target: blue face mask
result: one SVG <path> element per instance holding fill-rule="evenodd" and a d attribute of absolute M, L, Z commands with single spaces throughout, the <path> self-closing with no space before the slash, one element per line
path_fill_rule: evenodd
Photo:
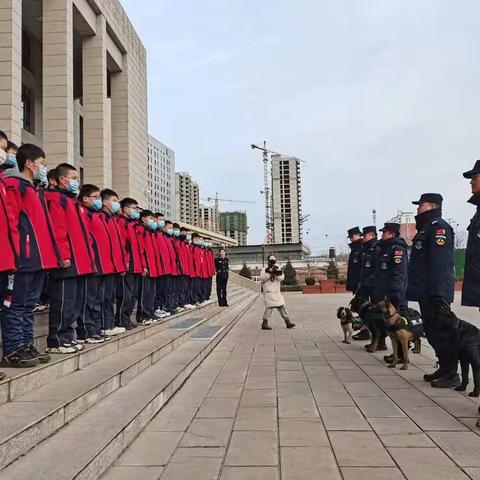
<path fill-rule="evenodd" d="M 171 229 L 165 231 L 168 235 L 172 236 L 173 234 L 173 230 L 169 230 Z"/>
<path fill-rule="evenodd" d="M 69 183 L 66 190 L 76 195 L 78 195 L 79 191 L 79 181 L 77 180 L 71 179 L 73 180 L 69 180 Z"/>
<path fill-rule="evenodd" d="M 164 228 L 165 226 L 165 220 L 161 220 L 157 222 L 159 223 L 158 224 L 159 228 Z"/>
<path fill-rule="evenodd" d="M 16 155 L 12 154 L 10 154 L 5 162 L 6 165 L 10 167 L 15 167 L 18 169 L 17 161 L 16 159 Z"/>
<path fill-rule="evenodd" d="M 178 230 L 174 230 L 173 233 L 174 236 L 176 237 L 180 237 L 180 231 Z"/>
<path fill-rule="evenodd" d="M 46 185 L 48 183 L 47 176 L 47 169 L 46 165 L 40 165 L 38 170 L 34 172 L 34 177 L 33 175 L 34 180 Z"/>
<path fill-rule="evenodd" d="M 119 202 L 115 201 L 116 202 L 112 202 L 110 206 L 110 211 L 113 213 L 115 213 L 119 211 L 121 207 Z"/>
<path fill-rule="evenodd" d="M 138 220 L 140 216 L 139 212 L 136 210 L 137 209 L 131 208 L 129 212 L 130 217 L 134 220 Z"/>
<path fill-rule="evenodd" d="M 187 234 L 186 236 L 186 240 L 189 241 L 193 240 L 192 239 L 192 235 L 191 234 Z"/>
<path fill-rule="evenodd" d="M 92 201 L 92 206 L 94 210 L 100 211 L 102 209 L 103 205 L 102 200 L 100 199 L 96 199 Z"/>
<path fill-rule="evenodd" d="M 147 225 L 152 231 L 155 231 L 158 227 L 157 223 L 153 220 L 148 218 Z"/>

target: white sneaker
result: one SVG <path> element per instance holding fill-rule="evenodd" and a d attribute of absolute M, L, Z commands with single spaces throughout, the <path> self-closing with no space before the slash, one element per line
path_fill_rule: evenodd
<path fill-rule="evenodd" d="M 213 301 L 209 299 L 205 301 L 206 305 L 209 305 L 213 303 Z"/>
<path fill-rule="evenodd" d="M 195 307 L 195 306 L 191 304 L 186 304 L 185 306 L 184 304 L 184 308 L 185 308 L 189 310 L 196 308 Z"/>
<path fill-rule="evenodd" d="M 71 345 L 77 352 L 80 351 L 84 350 L 84 345 L 83 345 L 78 342 L 74 340 L 74 341 L 71 342 Z"/>
<path fill-rule="evenodd" d="M 200 305 L 198 306 L 203 307 L 207 305 L 207 303 L 208 302 L 204 301 L 198 304 Z"/>
<path fill-rule="evenodd" d="M 105 342 L 105 338 L 101 337 L 100 338 L 97 334 L 96 336 L 90 337 L 85 340 L 85 343 L 90 344 L 96 344 L 103 343 Z"/>
<path fill-rule="evenodd" d="M 76 353 L 77 351 L 73 346 L 69 345 L 67 346 L 51 347 L 47 347 L 46 349 L 46 353 L 53 354 L 67 354 Z"/>
<path fill-rule="evenodd" d="M 178 312 L 176 313 L 180 313 L 186 310 L 182 307 L 177 307 L 176 311 Z"/>
<path fill-rule="evenodd" d="M 163 316 L 166 312 L 160 309 L 157 309 L 154 313 L 155 316 L 159 318 L 164 318 Z"/>
<path fill-rule="evenodd" d="M 122 334 L 126 332 L 126 329 L 123 327 L 114 327 L 113 331 L 115 331 L 117 335 L 120 334 Z"/>

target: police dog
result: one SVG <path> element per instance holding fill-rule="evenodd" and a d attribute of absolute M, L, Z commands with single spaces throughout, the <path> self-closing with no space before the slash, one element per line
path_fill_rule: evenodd
<path fill-rule="evenodd" d="M 389 366 L 389 368 L 395 368 L 397 363 L 399 362 L 398 349 L 399 345 L 401 346 L 403 357 L 403 366 L 399 369 L 407 371 L 409 362 L 409 345 L 412 341 L 414 345 L 413 352 L 419 354 L 421 353 L 421 333 L 414 334 L 407 320 L 399 314 L 394 305 L 387 299 L 381 302 L 384 309 L 385 320 L 387 325 L 387 330 L 391 340 L 393 353 L 392 362 Z"/>
<path fill-rule="evenodd" d="M 461 369 L 462 381 L 460 386 L 455 389 L 458 391 L 465 391 L 469 381 L 469 368 L 471 365 L 473 374 L 474 388 L 469 394 L 470 397 L 479 397 L 480 393 L 480 332 L 478 328 L 468 322 L 458 319 L 459 348 L 458 352 Z"/>
<path fill-rule="evenodd" d="M 386 337 L 386 331 L 383 310 L 381 306 L 373 304 L 367 300 L 356 295 L 353 298 L 350 303 L 351 311 L 359 315 L 372 334 L 372 340 L 371 344 L 365 347 L 368 352 L 373 353 L 377 351 L 380 341 Z"/>
<path fill-rule="evenodd" d="M 343 343 L 350 344 L 352 339 L 353 331 L 353 315 L 351 309 L 347 307 L 339 307 L 337 311 L 337 318 L 340 319 L 341 326 L 344 334 L 344 338 Z"/>

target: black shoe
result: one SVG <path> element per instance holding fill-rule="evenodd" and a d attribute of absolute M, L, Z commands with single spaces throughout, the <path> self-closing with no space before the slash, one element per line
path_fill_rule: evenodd
<path fill-rule="evenodd" d="M 27 350 L 35 357 L 39 360 L 39 363 L 43 364 L 47 363 L 51 360 L 51 356 L 47 353 L 42 353 L 38 351 L 35 347 L 33 343 L 31 343 L 27 346 Z"/>
<path fill-rule="evenodd" d="M 38 366 L 39 362 L 38 358 L 34 357 L 31 352 L 28 351 L 25 345 L 22 345 L 9 355 L 3 357 L 2 361 L 0 363 L 1 366 L 13 368 L 26 368 Z"/>
<path fill-rule="evenodd" d="M 436 379 L 431 382 L 431 386 L 435 388 L 455 388 L 459 387 L 461 383 L 460 378 L 458 374 L 455 374 Z"/>
<path fill-rule="evenodd" d="M 286 322 L 286 328 L 289 329 L 294 328 L 296 324 L 291 322 Z"/>
<path fill-rule="evenodd" d="M 423 378 L 424 378 L 424 381 L 429 382 L 429 383 L 435 380 L 442 378 L 444 375 L 444 373 L 439 369 L 434 372 L 430 374 L 425 374 Z"/>
<path fill-rule="evenodd" d="M 263 322 L 261 328 L 263 330 L 272 330 L 272 326 L 271 328 L 268 324 L 268 322 Z"/>
<path fill-rule="evenodd" d="M 355 340 L 370 340 L 371 338 L 370 332 L 367 330 L 361 330 L 361 331 L 352 337 Z"/>

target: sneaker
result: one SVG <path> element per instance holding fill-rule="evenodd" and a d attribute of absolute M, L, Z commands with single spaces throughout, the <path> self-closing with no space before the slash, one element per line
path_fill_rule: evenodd
<path fill-rule="evenodd" d="M 101 335 L 111 337 L 125 332 L 125 328 L 115 327 L 114 328 L 101 331 Z"/>
<path fill-rule="evenodd" d="M 119 334 L 121 334 L 125 333 L 126 329 L 123 327 L 114 327 L 114 329 L 113 330 L 117 332 L 117 336 Z"/>
<path fill-rule="evenodd" d="M 47 347 L 46 352 L 50 354 L 69 354 L 76 353 L 77 351 L 72 345 L 68 344 L 56 347 Z"/>
<path fill-rule="evenodd" d="M 197 308 L 193 305 L 191 304 L 187 304 L 183 306 L 185 307 L 183 308 L 190 310 L 195 309 L 193 308 Z"/>
<path fill-rule="evenodd" d="M 213 301 L 209 299 L 204 302 L 206 303 L 204 304 L 209 305 L 213 303 Z"/>
<path fill-rule="evenodd" d="M 78 344 L 85 344 L 86 342 L 86 340 L 82 338 L 77 338 L 77 340 L 75 342 Z"/>
<path fill-rule="evenodd" d="M 155 322 L 151 319 L 149 318 L 145 318 L 141 320 L 138 323 L 142 325 L 150 325 L 154 323 Z"/>
<path fill-rule="evenodd" d="M 178 313 L 180 313 L 186 310 L 182 307 L 180 306 L 178 308 L 177 306 L 176 312 Z"/>
<path fill-rule="evenodd" d="M 165 311 L 161 309 L 157 309 L 154 313 L 154 315 L 158 318 L 162 319 L 167 317 L 170 316 L 170 313 Z"/>
<path fill-rule="evenodd" d="M 33 343 L 31 343 L 27 346 L 27 350 L 31 352 L 31 354 L 37 358 L 41 364 L 47 363 L 49 362 L 51 358 L 49 354 L 45 352 L 46 353 L 42 353 L 38 351 L 35 347 Z"/>
<path fill-rule="evenodd" d="M 46 305 L 42 304 L 36 304 L 33 310 L 33 314 L 35 314 L 43 312 L 46 310 Z"/>
<path fill-rule="evenodd" d="M 207 305 L 207 302 L 205 301 L 201 302 L 197 305 L 200 307 L 203 307 Z"/>
<path fill-rule="evenodd" d="M 85 343 L 90 344 L 95 344 L 104 343 L 105 341 L 105 339 L 98 335 L 93 335 L 93 336 L 86 339 L 85 342 Z"/>
<path fill-rule="evenodd" d="M 39 363 L 39 359 L 33 356 L 31 352 L 27 350 L 26 345 L 20 345 L 15 351 L 8 355 L 4 356 L 0 364 L 1 366 L 13 368 L 27 368 L 37 366 Z"/>
<path fill-rule="evenodd" d="M 83 341 L 84 342 L 79 342 L 75 340 L 74 339 L 71 343 L 72 347 L 76 349 L 77 352 L 80 351 L 84 350 L 85 347 L 84 346 L 82 343 L 86 343 Z"/>

